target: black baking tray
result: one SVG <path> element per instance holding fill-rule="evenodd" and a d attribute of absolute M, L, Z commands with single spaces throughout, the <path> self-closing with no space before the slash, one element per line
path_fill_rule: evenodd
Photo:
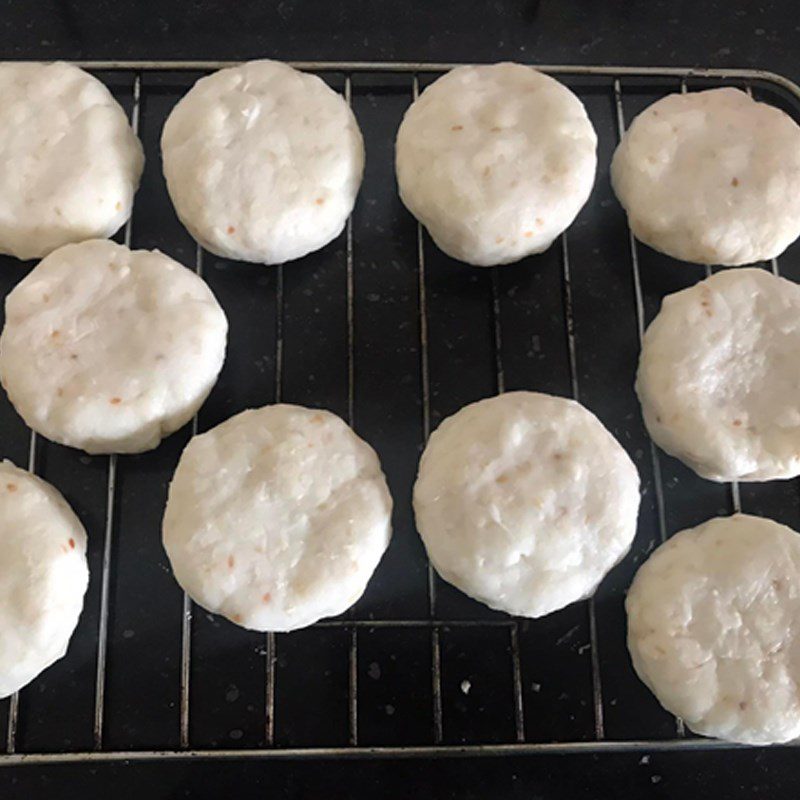
<path fill-rule="evenodd" d="M 184 599 L 161 548 L 160 525 L 168 482 L 193 428 L 190 424 L 149 453 L 116 458 L 109 487 L 109 457 L 93 457 L 37 438 L 33 462 L 36 472 L 62 491 L 88 529 L 91 578 L 84 611 L 66 657 L 20 692 L 18 713 L 0 701 L 0 734 L 9 745 L 0 765 L 65 763 L 64 769 L 92 769 L 99 762 L 202 760 L 300 760 L 385 756 L 428 760 L 448 755 L 549 759 L 561 754 L 633 758 L 651 780 L 650 758 L 665 750 L 727 759 L 735 748 L 694 737 L 657 703 L 632 670 L 625 645 L 624 594 L 637 567 L 664 536 L 739 507 L 800 529 L 800 495 L 796 480 L 733 487 L 704 480 L 650 445 L 633 389 L 641 328 L 656 314 L 662 297 L 706 277 L 706 268 L 679 263 L 631 242 L 624 214 L 611 192 L 607 169 L 623 123 L 665 93 L 724 85 L 740 86 L 800 117 L 800 96 L 787 80 L 752 72 L 707 75 L 695 70 L 557 70 L 558 77 L 582 98 L 598 134 L 598 177 L 590 200 L 565 236 L 543 254 L 497 269 L 473 269 L 447 258 L 422 234 L 397 197 L 393 166 L 393 137 L 415 90 L 437 77 L 435 65 L 328 65 L 319 72 L 335 89 L 348 93 L 365 138 L 367 162 L 364 184 L 348 230 L 320 252 L 279 268 L 233 262 L 200 251 L 174 215 L 161 174 L 158 138 L 172 106 L 207 68 L 197 63 L 178 69 L 143 64 L 93 70 L 137 119 L 147 159 L 128 237 L 133 248 L 157 248 L 201 272 L 229 316 L 229 351 L 219 382 L 197 417 L 197 430 L 206 430 L 245 408 L 282 401 L 326 408 L 344 417 L 379 452 L 395 501 L 394 538 L 364 597 L 343 617 L 275 638 L 247 631 L 193 606 L 184 639 Z M 430 586 L 428 564 L 413 522 L 409 497 L 426 431 L 469 402 L 514 388 L 578 397 L 619 439 L 640 469 L 643 496 L 637 536 L 630 554 L 605 580 L 594 598 L 538 620 L 515 620 L 472 601 L 436 577 Z M 29 462 L 31 436 L 3 394 L 0 403 L 3 455 L 23 467 Z M 33 266 L 2 257 L 0 289 L 5 295 Z M 800 282 L 800 247 L 794 245 L 778 261 L 779 274 Z M 105 625 L 106 658 L 98 680 L 98 650 Z M 104 551 L 109 554 L 107 605 L 103 604 Z"/>

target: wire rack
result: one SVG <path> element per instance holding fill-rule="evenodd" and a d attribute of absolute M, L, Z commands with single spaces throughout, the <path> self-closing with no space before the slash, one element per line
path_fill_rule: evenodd
<path fill-rule="evenodd" d="M 201 251 L 175 219 L 161 176 L 157 142 L 167 113 L 197 78 L 230 62 L 106 62 L 79 63 L 103 79 L 128 111 L 148 158 L 133 215 L 120 238 L 131 247 L 160 248 L 205 276 L 231 322 L 228 358 L 219 383 L 196 419 L 150 454 L 122 458 L 90 457 L 38 438 L 25 428 L 3 396 L 0 407 L 5 456 L 37 472 L 63 490 L 88 529 L 91 578 L 85 609 L 67 656 L 0 707 L 6 728 L 0 765 L 103 760 L 414 756 L 733 747 L 693 736 L 657 704 L 633 673 L 625 650 L 624 592 L 640 561 L 666 536 L 710 516 L 744 508 L 800 528 L 800 494 L 795 481 L 738 487 L 705 482 L 655 448 L 644 432 L 632 386 L 640 340 L 662 297 L 706 276 L 705 268 L 676 263 L 636 243 L 610 190 L 607 165 L 627 121 L 648 104 L 669 92 L 734 84 L 800 117 L 800 88 L 783 76 L 756 70 L 566 66 L 537 66 L 562 80 L 583 100 L 599 135 L 599 177 L 591 199 L 571 229 L 548 252 L 499 269 L 477 270 L 455 264 L 435 247 L 398 202 L 393 177 L 393 139 L 404 110 L 426 84 L 456 64 L 304 62 L 293 66 L 321 74 L 353 107 L 367 142 L 367 169 L 359 202 L 341 237 L 327 248 L 285 268 L 232 263 Z M 244 408 L 281 400 L 329 408 L 347 419 L 381 456 L 396 502 L 393 542 L 362 600 L 347 614 L 292 634 L 262 635 L 239 629 L 193 605 L 172 580 L 160 542 L 160 520 L 169 479 L 187 439 Z M 541 620 L 519 620 L 488 610 L 441 582 L 430 568 L 413 526 L 409 497 L 420 450 L 435 424 L 469 401 L 519 387 L 575 397 L 590 407 L 628 448 L 642 475 L 643 499 L 639 530 L 631 553 L 591 598 Z M 32 266 L 2 258 L 2 291 L 6 293 Z M 795 245 L 781 260 L 781 273 L 800 281 L 800 252 Z"/>

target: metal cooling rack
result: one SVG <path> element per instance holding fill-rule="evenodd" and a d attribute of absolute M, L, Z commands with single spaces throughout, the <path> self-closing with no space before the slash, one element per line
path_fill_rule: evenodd
<path fill-rule="evenodd" d="M 92 580 L 83 617 L 66 658 L 0 707 L 8 722 L 0 764 L 199 758 L 275 758 L 531 754 L 545 752 L 699 749 L 734 746 L 691 736 L 659 706 L 634 676 L 625 652 L 622 597 L 637 564 L 668 534 L 715 514 L 746 508 L 800 527 L 797 483 L 723 487 L 703 481 L 657 450 L 642 431 L 631 381 L 642 332 L 664 295 L 704 277 L 704 268 L 677 264 L 637 244 L 609 190 L 607 175 L 611 153 L 631 116 L 667 92 L 726 84 L 739 85 L 800 117 L 800 87 L 780 75 L 757 70 L 567 66 L 537 66 L 570 86 L 587 105 L 600 138 L 598 185 L 576 224 L 548 252 L 516 266 L 481 271 L 452 264 L 399 206 L 392 178 L 392 139 L 403 110 L 424 85 L 456 63 L 302 62 L 293 66 L 324 75 L 354 107 L 367 139 L 367 173 L 358 206 L 337 243 L 287 269 L 225 263 L 194 245 L 172 215 L 160 175 L 156 145 L 164 116 L 198 76 L 234 62 L 80 62 L 106 81 L 129 109 L 134 130 L 143 128 L 148 167 L 122 240 L 137 247 L 161 247 L 206 276 L 232 321 L 227 373 L 188 430 L 171 437 L 153 454 L 127 458 L 88 458 L 27 433 L 3 397 L 0 417 L 7 453 L 64 490 L 89 530 Z M 399 508 L 392 548 L 355 611 L 295 634 L 262 636 L 237 630 L 200 610 L 176 588 L 166 570 L 158 526 L 167 482 L 187 437 L 245 407 L 279 400 L 324 405 L 341 414 L 380 451 Z M 643 476 L 644 502 L 634 550 L 591 599 L 539 621 L 517 620 L 489 611 L 443 584 L 426 563 L 407 511 L 418 451 L 437 422 L 464 403 L 509 387 L 569 394 L 591 407 L 631 451 Z M 795 246 L 781 262 L 782 273 L 800 281 L 800 254 Z M 6 259 L 5 293 L 28 268 Z M 304 334 L 320 320 L 337 322 L 309 343 Z M 416 429 L 416 441 L 402 451 L 401 433 Z"/>

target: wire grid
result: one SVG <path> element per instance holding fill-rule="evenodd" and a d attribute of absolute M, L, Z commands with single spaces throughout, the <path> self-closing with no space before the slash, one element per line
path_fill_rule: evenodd
<path fill-rule="evenodd" d="M 76 761 L 169 759 L 195 757 L 279 758 L 375 756 L 488 755 L 546 752 L 694 749 L 736 747 L 728 743 L 687 737 L 681 720 L 674 720 L 675 735 L 664 739 L 606 738 L 598 630 L 594 597 L 584 602 L 588 618 L 593 734 L 587 741 L 531 741 L 527 740 L 519 620 L 509 618 L 443 619 L 436 618 L 437 579 L 429 563 L 427 569 L 428 619 L 356 619 L 348 616 L 315 624 L 316 629 L 344 629 L 349 635 L 347 676 L 348 742 L 346 746 L 279 747 L 275 743 L 276 637 L 270 633 L 264 638 L 265 669 L 264 748 L 193 747 L 190 734 L 193 603 L 183 594 L 180 653 L 179 748 L 126 750 L 105 748 L 107 657 L 118 457 L 108 457 L 107 480 L 94 698 L 94 751 L 17 753 L 17 737 L 20 697 L 14 694 L 8 705 L 6 752 L 0 756 L 0 765 Z M 430 656 L 432 743 L 422 745 L 412 741 L 395 746 L 362 744 L 359 739 L 359 633 L 385 628 L 429 630 Z M 455 628 L 496 629 L 508 631 L 514 741 L 489 743 L 467 741 L 457 744 L 443 744 L 442 655 L 441 631 Z M 739 81 L 750 91 L 750 83 L 774 87 L 789 95 L 793 103 L 800 103 L 800 88 L 782 76 L 756 70 L 566 66 L 537 66 L 542 71 L 567 78 L 598 78 L 613 98 L 618 138 L 625 132 L 623 80 L 644 78 L 680 80 L 680 90 L 686 91 L 689 78 L 718 82 Z M 429 63 L 302 62 L 293 66 L 317 73 L 343 73 L 345 99 L 352 105 L 353 80 L 368 74 L 403 75 L 409 79 L 409 101 L 420 95 L 420 75 L 430 79 L 457 65 Z M 427 259 L 429 245 L 421 225 L 416 230 L 421 428 L 426 442 L 431 430 L 431 391 Z M 138 132 L 142 94 L 142 75 L 149 72 L 209 72 L 234 62 L 135 62 L 108 61 L 77 64 L 91 70 L 131 73 L 133 102 L 131 125 Z M 581 398 L 568 232 L 560 238 L 562 294 L 571 395 L 577 400 Z M 355 243 L 352 217 L 346 224 L 347 419 L 352 426 L 355 421 L 354 293 Z M 506 390 L 503 356 L 500 271 L 492 269 L 490 302 L 493 332 L 495 387 L 498 394 Z M 276 268 L 275 402 L 282 400 L 285 347 L 283 328 L 284 273 L 282 265 Z M 637 330 L 640 343 L 647 323 L 638 245 L 629 229 L 627 233 Z M 661 453 L 649 442 L 658 532 L 661 542 L 668 537 Z M 29 432 L 28 469 L 37 470 L 37 436 Z M 731 506 L 738 512 L 742 506 L 738 484 L 730 485 Z M 195 270 L 203 276 L 203 250 L 196 246 Z M 124 230 L 124 243 L 130 244 L 135 211 Z M 191 423 L 192 435 L 198 432 L 197 416 Z M 773 259 L 772 270 L 779 275 L 778 262 Z"/>

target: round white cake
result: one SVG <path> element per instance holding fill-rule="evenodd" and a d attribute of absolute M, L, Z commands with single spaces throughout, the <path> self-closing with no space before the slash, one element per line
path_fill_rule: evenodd
<path fill-rule="evenodd" d="M 571 224 L 591 193 L 596 171 L 596 135 L 580 100 L 561 83 L 531 68 L 517 64 L 503 64 L 457 67 L 431 84 L 407 110 L 398 133 L 396 145 L 396 169 L 401 199 L 414 216 L 425 226 L 436 244 L 452 257 L 479 267 L 505 264 L 545 250 Z"/>
<path fill-rule="evenodd" d="M 4 460 L 0 465 L 0 538 L 3 556 L 0 560 L 0 698 L 9 696 L 30 682 L 46 668 L 65 655 L 69 641 L 78 622 L 88 581 L 88 570 L 86 558 L 86 535 L 83 527 L 62 496 L 48 483 Z"/>
<path fill-rule="evenodd" d="M 745 93 L 731 87 L 668 96 L 654 103 L 635 118 L 614 155 L 611 170 L 612 184 L 637 238 L 654 248 L 683 261 L 734 266 L 775 258 L 800 235 L 800 127 L 783 111 L 752 99 Z"/>
<path fill-rule="evenodd" d="M 278 62 L 262 60 L 224 69 L 199 80 L 171 113 L 165 124 L 161 142 L 165 178 L 177 214 L 194 238 L 205 248 L 222 257 L 274 265 L 298 258 L 320 248 L 339 236 L 352 209 L 361 181 L 364 164 L 363 140 L 355 118 L 343 97 L 328 87 L 321 79 Z"/>
<path fill-rule="evenodd" d="M 141 144 L 131 129 L 126 114 L 101 82 L 77 67 L 59 62 L 50 64 L 34 63 L 0 63 L 0 242 L 0 251 L 24 259 L 41 258 L 66 243 L 111 236 L 128 220 L 144 163 Z"/>
<path fill-rule="evenodd" d="M 95 240 L 62 247 L 40 262 L 6 298 L 6 319 L 0 340 L 0 380 L 11 401 L 28 426 L 48 439 L 93 453 L 133 453 L 155 448 L 161 439 L 190 420 L 212 389 L 224 360 L 228 320 L 207 285 L 195 273 L 157 251 L 134 251 L 110 241 Z"/>
<path fill-rule="evenodd" d="M 163 527 L 163 541 L 177 581 L 197 604 L 244 627 L 261 631 L 287 631 L 308 626 L 320 619 L 345 612 L 361 595 L 390 541 L 392 502 L 376 453 L 338 417 L 328 412 L 289 405 L 275 405 L 240 413 L 206 433 L 193 438 L 182 455 L 170 487 Z"/>
<path fill-rule="evenodd" d="M 587 409 L 571 400 L 530 392 L 513 392 L 468 405 L 444 421 L 432 435 L 422 457 L 413 497 L 417 526 L 431 562 L 441 577 L 474 598 L 495 609 L 522 616 L 537 618 L 591 595 L 605 575 L 626 554 L 635 535 L 639 502 L 639 478 L 635 467 L 619 443 Z"/>
<path fill-rule="evenodd" d="M 764 481 L 800 475 L 800 304 L 800 286 L 755 267 L 720 272 L 689 288 L 665 297 L 661 310 L 644 334 L 636 385 L 648 431 L 658 445 L 693 468 L 700 476 L 717 481 Z"/>
<path fill-rule="evenodd" d="M 768 519 L 739 514 L 728 518 L 717 518 L 675 535 L 653 553 L 637 573 L 627 597 L 628 643 L 635 670 L 666 709 L 681 717 L 695 733 L 750 744 L 766 744 L 792 741 L 800 735 L 800 534 Z"/>

